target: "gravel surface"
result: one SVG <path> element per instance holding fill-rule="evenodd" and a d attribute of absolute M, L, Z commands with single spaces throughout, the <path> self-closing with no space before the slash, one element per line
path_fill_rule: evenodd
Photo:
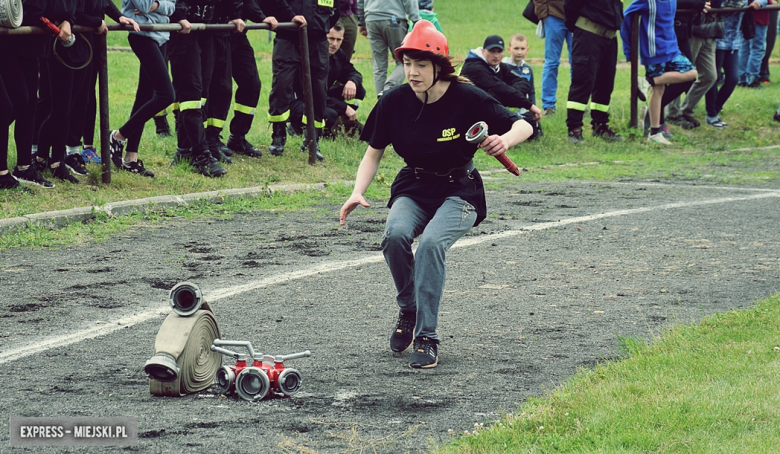
<path fill-rule="evenodd" d="M 397 309 L 391 280 L 378 245 L 387 211 L 380 200 L 352 214 L 347 228 L 338 229 L 338 206 L 322 206 L 304 212 L 243 214 L 227 220 L 170 221 L 162 226 L 140 227 L 104 242 L 49 250 L 13 250 L 0 253 L 1 314 L 0 325 L 0 375 L 6 391 L 0 394 L 0 408 L 6 416 L 138 416 L 140 438 L 138 452 L 423 452 L 450 441 L 449 430 L 459 433 L 517 410 L 528 397 L 542 395 L 585 367 L 620 355 L 618 335 L 653 339 L 674 323 L 693 323 L 712 313 L 745 308 L 778 291 L 780 190 L 772 185 L 759 188 L 693 185 L 687 182 L 527 183 L 497 174 L 485 179 L 504 182 L 488 193 L 489 218 L 453 247 L 448 255 L 448 278 L 440 320 L 440 363 L 434 370 L 409 369 L 409 351 L 397 354 L 388 349 Z M 168 289 L 182 280 L 198 283 L 215 312 L 224 339 L 251 341 L 258 352 L 282 355 L 309 349 L 313 356 L 288 362 L 303 374 L 302 391 L 290 398 L 271 398 L 252 403 L 206 391 L 181 398 L 152 397 L 142 366 L 152 353 L 155 336 L 166 314 Z M 7 430 L 0 432 L 0 452 L 9 445 Z M 53 447 L 34 452 L 62 452 Z"/>

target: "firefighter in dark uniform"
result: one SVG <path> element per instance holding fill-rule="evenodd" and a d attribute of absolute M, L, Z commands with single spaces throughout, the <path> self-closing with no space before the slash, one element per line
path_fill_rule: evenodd
<path fill-rule="evenodd" d="M 213 58 L 213 41 L 208 31 L 194 33 L 172 33 L 169 45 L 169 54 L 173 83 L 179 108 L 177 133 L 178 145 L 174 163 L 186 157 L 191 159 L 194 167 L 205 176 L 214 177 L 223 176 L 227 172 L 218 162 L 219 156 L 213 156 L 209 149 L 204 128 L 204 118 L 203 110 L 205 101 L 202 96 L 209 84 L 214 63 Z M 224 1 L 226 10 L 225 16 L 234 18 L 228 22 L 236 24 L 238 32 L 243 31 L 244 23 L 240 18 L 241 8 L 241 0 L 179 0 L 176 5 L 176 11 L 170 20 L 183 18 L 192 23 L 213 23 L 215 7 Z"/>
<path fill-rule="evenodd" d="M 616 141 L 622 139 L 609 128 L 609 108 L 616 70 L 618 47 L 616 36 L 623 22 L 623 9 L 621 0 L 565 0 L 564 5 L 565 22 L 567 27 L 573 34 L 571 54 L 572 66 L 571 84 L 567 104 L 568 140 L 576 144 L 584 141 L 582 134 L 583 116 L 586 108 L 590 108 L 591 122 L 594 136 L 610 141 Z"/>
<path fill-rule="evenodd" d="M 247 141 L 245 137 L 252 125 L 261 90 L 261 84 L 253 49 L 245 33 L 231 33 L 230 38 L 232 76 L 236 83 L 234 116 L 230 123 L 230 135 L 227 142 L 227 148 L 233 152 L 253 157 L 262 157 L 262 152 Z M 243 0 L 242 19 L 258 23 L 268 23 L 274 31 L 278 22 L 273 16 L 267 16 L 254 0 Z M 279 0 L 268 0 L 269 5 Z"/>
<path fill-rule="evenodd" d="M 314 119 L 303 118 L 305 122 L 313 121 L 318 131 L 317 137 L 313 139 L 318 141 L 323 127 L 327 88 L 328 66 L 328 42 L 326 36 L 330 28 L 330 20 L 333 13 L 334 0 L 282 0 L 275 16 L 280 22 L 295 22 L 307 26 L 311 79 L 314 108 Z M 269 120 L 273 126 L 272 143 L 268 150 L 272 155 L 279 156 L 283 153 L 286 140 L 286 123 L 290 114 L 290 106 L 294 97 L 293 81 L 295 77 L 301 77 L 299 68 L 301 59 L 297 30 L 283 30 L 278 32 L 275 39 L 272 59 L 273 67 L 272 87 L 269 97 Z M 302 150 L 307 148 L 309 139 L 305 135 Z M 324 160 L 318 148 L 316 153 L 319 161 Z"/>
<path fill-rule="evenodd" d="M 352 64 L 346 53 L 342 50 L 341 46 L 345 31 L 340 25 L 336 24 L 332 27 L 327 36 L 329 43 L 329 61 L 327 87 L 328 85 L 325 113 L 325 125 L 322 137 L 335 138 L 338 127 L 342 126 L 345 133 L 350 136 L 359 135 L 362 130 L 363 126 L 356 118 L 356 111 L 359 107 L 360 101 L 364 99 L 366 91 L 362 83 L 363 79 L 362 75 Z M 302 134 L 304 126 L 302 122 L 305 110 L 300 81 L 296 79 L 295 88 L 296 99 L 291 105 L 290 123 L 288 127 L 288 133 L 296 135 Z"/>
<path fill-rule="evenodd" d="M 233 31 L 215 31 L 201 34 L 206 35 L 203 39 L 211 39 L 212 64 L 202 68 L 204 83 L 204 90 L 202 97 L 205 101 L 204 116 L 206 140 L 210 151 L 219 161 L 230 164 L 232 162 L 228 156 L 234 154 L 219 138 L 227 119 L 232 97 L 232 64 L 230 40 L 230 36 L 244 34 Z M 217 24 L 228 23 L 235 13 L 235 6 L 232 2 L 222 1 L 216 6 L 212 23 Z M 240 7 L 237 17 L 243 17 L 243 6 Z M 258 157 L 259 155 L 255 153 L 251 157 Z"/>

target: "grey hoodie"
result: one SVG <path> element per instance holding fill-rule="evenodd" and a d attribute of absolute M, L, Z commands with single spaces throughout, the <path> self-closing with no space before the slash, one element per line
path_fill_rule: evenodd
<path fill-rule="evenodd" d="M 358 0 L 358 21 L 359 25 L 363 25 L 367 22 L 383 20 L 391 20 L 393 16 L 400 20 L 408 20 L 412 22 L 420 21 L 418 5 L 418 0 Z"/>

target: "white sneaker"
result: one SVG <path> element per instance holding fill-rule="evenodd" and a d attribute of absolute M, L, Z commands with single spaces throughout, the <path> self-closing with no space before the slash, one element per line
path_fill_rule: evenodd
<path fill-rule="evenodd" d="M 649 135 L 647 139 L 649 142 L 661 144 L 666 145 L 672 145 L 672 143 L 665 138 L 662 131 L 658 133 L 653 135 Z"/>

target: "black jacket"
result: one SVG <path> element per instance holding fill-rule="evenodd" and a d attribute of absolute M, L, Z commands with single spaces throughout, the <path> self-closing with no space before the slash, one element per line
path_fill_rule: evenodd
<path fill-rule="evenodd" d="M 500 63 L 497 73 L 476 51 L 471 50 L 462 67 L 460 74 L 470 80 L 477 86 L 495 98 L 498 102 L 507 107 L 523 108 L 528 109 L 533 105 L 527 95 L 531 92 L 530 81 L 517 75 L 507 63 Z"/>
<path fill-rule="evenodd" d="M 564 0 L 565 23 L 568 29 L 573 32 L 576 28 L 575 23 L 580 16 L 584 17 L 611 30 L 619 31 L 623 23 L 623 6 L 621 0 Z"/>
<path fill-rule="evenodd" d="M 330 29 L 330 20 L 334 13 L 334 8 L 318 5 L 318 0 L 259 0 L 259 5 L 266 15 L 273 16 L 280 22 L 291 22 L 292 18 L 297 15 L 303 15 L 307 22 L 307 34 L 308 40 L 313 42 L 322 41 L 327 39 L 326 35 Z M 281 39 L 297 42 L 299 34 L 298 30 L 278 30 L 276 36 Z"/>
<path fill-rule="evenodd" d="M 230 20 L 242 17 L 243 7 L 242 0 L 177 0 L 175 13 L 169 18 L 171 23 L 184 19 L 192 23 L 222 23 L 222 19 L 227 18 Z M 220 10 L 219 15 L 215 15 L 215 11 L 218 6 Z"/>
<path fill-rule="evenodd" d="M 362 85 L 362 74 L 356 70 L 345 53 L 340 49 L 329 57 L 329 70 L 327 82 L 327 87 L 332 87 L 336 81 L 345 84 L 349 81 L 353 81 L 358 87 Z M 340 98 L 328 97 L 326 101 L 326 106 L 333 109 L 340 114 L 346 113 L 347 103 Z"/>

